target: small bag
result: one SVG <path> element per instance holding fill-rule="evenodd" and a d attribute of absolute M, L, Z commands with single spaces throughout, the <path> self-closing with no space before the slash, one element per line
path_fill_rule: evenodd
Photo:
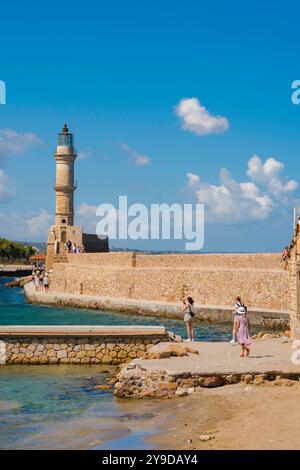
<path fill-rule="evenodd" d="M 189 312 L 192 318 L 194 318 L 195 315 L 191 308 L 190 303 L 189 306 Z"/>

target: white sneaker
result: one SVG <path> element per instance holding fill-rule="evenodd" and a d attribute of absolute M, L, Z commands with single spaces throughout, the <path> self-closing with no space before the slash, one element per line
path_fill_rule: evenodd
<path fill-rule="evenodd" d="M 233 345 L 237 344 L 236 343 L 236 340 L 235 339 L 231 339 L 229 342 Z"/>
<path fill-rule="evenodd" d="M 191 342 L 191 339 L 187 339 L 186 342 Z"/>

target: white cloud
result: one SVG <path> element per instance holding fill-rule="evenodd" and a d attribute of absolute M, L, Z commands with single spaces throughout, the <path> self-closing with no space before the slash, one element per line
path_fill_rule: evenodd
<path fill-rule="evenodd" d="M 78 207 L 76 211 L 76 215 L 83 218 L 89 217 L 96 216 L 97 205 L 92 205 L 85 203 L 81 203 Z"/>
<path fill-rule="evenodd" d="M 197 98 L 183 98 L 175 108 L 175 113 L 182 119 L 182 128 L 191 132 L 193 132 L 200 136 L 215 133 L 221 133 L 227 131 L 229 128 L 229 123 L 226 117 L 220 116 L 212 116 L 204 106 L 203 107 Z"/>
<path fill-rule="evenodd" d="M 127 145 L 126 143 L 119 143 L 118 145 L 126 152 L 130 159 L 131 164 L 134 166 L 138 167 L 147 166 L 150 162 L 151 160 L 147 155 L 143 154 Z"/>
<path fill-rule="evenodd" d="M 27 214 L 26 219 L 26 225 L 28 226 L 28 230 L 31 236 L 36 237 L 40 236 L 43 234 L 48 234 L 49 227 L 53 221 L 53 217 L 48 211 L 44 210 L 41 210 L 37 212 L 31 212 Z"/>
<path fill-rule="evenodd" d="M 187 187 L 192 194 L 196 197 L 198 203 L 204 203 L 206 207 L 205 218 L 210 223 L 246 223 L 252 221 L 258 221 L 267 220 L 274 211 L 288 205 L 289 206 L 298 205 L 298 201 L 296 197 L 295 192 L 298 186 L 297 182 L 293 180 L 282 180 L 282 172 L 285 166 L 274 159 L 269 159 L 263 164 L 259 157 L 255 156 L 249 160 L 247 174 L 250 180 L 241 182 L 237 182 L 228 171 L 224 168 L 220 170 L 219 179 L 219 184 L 215 185 L 204 182 L 198 175 L 191 173 L 187 173 Z M 285 197 L 281 197 L 284 193 Z"/>
<path fill-rule="evenodd" d="M 0 236 L 15 240 L 34 241 L 43 241 L 47 239 L 49 227 L 53 221 L 53 216 L 48 211 L 40 209 L 42 210 L 28 212 L 24 214 L 19 213 L 14 211 L 9 213 L 0 213 Z"/>
<path fill-rule="evenodd" d="M 76 218 L 76 224 L 83 226 L 84 232 L 89 233 L 96 233 L 96 227 L 100 219 L 99 216 L 96 215 L 97 207 L 96 205 L 84 203 L 80 203 L 78 207 L 75 214 Z M 115 221 L 118 216 L 118 212 L 116 208 L 115 212 L 113 209 L 108 215 L 108 220 Z"/>
<path fill-rule="evenodd" d="M 267 159 L 265 163 L 262 163 L 261 157 L 255 155 L 248 161 L 248 169 L 247 174 L 251 179 L 257 183 L 265 185 L 268 189 L 270 193 L 277 197 L 282 197 L 294 192 L 295 192 L 298 187 L 298 183 L 294 180 L 282 180 L 281 176 L 284 169 L 284 164 L 281 163 L 272 158 Z"/>
<path fill-rule="evenodd" d="M 77 156 L 77 160 L 85 160 L 89 158 L 90 158 L 91 154 L 92 153 L 88 150 L 84 150 L 84 149 L 80 151 Z"/>
<path fill-rule="evenodd" d="M 8 176 L 4 171 L 0 169 L 0 202 L 7 200 L 14 196 L 15 192 L 14 184 Z"/>
<path fill-rule="evenodd" d="M 98 220 L 96 216 L 97 205 L 92 205 L 85 203 L 80 203 L 75 213 L 76 219 L 76 225 L 81 225 L 84 227 L 84 231 L 87 233 L 95 233 Z"/>
<path fill-rule="evenodd" d="M 32 132 L 19 133 L 11 129 L 0 129 L 0 201 L 4 201 L 11 198 L 15 195 L 15 187 L 14 183 L 5 172 L 1 169 L 4 165 L 5 161 L 10 157 L 14 155 L 19 155 L 23 154 L 30 148 L 34 146 L 42 143 L 40 139 Z"/>
<path fill-rule="evenodd" d="M 0 129 L 0 163 L 2 162 L 7 158 L 13 155 L 20 155 L 25 154 L 27 150 L 36 145 L 39 145 L 43 142 L 32 132 L 17 132 L 11 129 Z"/>

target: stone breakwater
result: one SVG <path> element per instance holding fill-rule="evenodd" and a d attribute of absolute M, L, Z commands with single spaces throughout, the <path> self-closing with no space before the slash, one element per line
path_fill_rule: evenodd
<path fill-rule="evenodd" d="M 143 315 L 176 319 L 182 320 L 183 316 L 182 309 L 182 305 L 180 301 L 174 302 L 153 301 L 149 300 L 115 297 L 106 297 L 94 295 L 78 294 L 74 294 L 52 291 L 46 293 L 35 290 L 33 283 L 29 283 L 24 286 L 24 291 L 26 298 L 29 303 L 52 305 L 63 307 L 71 307 L 107 311 L 119 312 L 125 314 Z M 287 329 L 289 326 L 289 312 L 249 308 L 249 312 L 252 325 L 260 325 L 264 328 L 269 329 Z M 195 321 L 199 322 L 203 321 L 215 323 L 221 323 L 232 322 L 232 306 L 223 307 L 211 305 L 201 305 L 197 304 Z"/>
<path fill-rule="evenodd" d="M 141 301 L 167 302 L 180 304 L 182 298 L 188 295 L 192 295 L 198 305 L 209 306 L 231 306 L 236 296 L 240 294 L 248 307 L 271 311 L 285 311 L 289 309 L 289 276 L 280 263 L 280 254 L 184 254 L 146 255 L 134 253 L 114 253 L 82 253 L 75 256 L 70 254 L 54 264 L 51 276 L 50 292 L 82 296 L 106 297 Z"/>
<path fill-rule="evenodd" d="M 148 346 L 161 341 L 149 338 L 143 339 L 115 338 L 98 339 L 90 338 L 37 338 L 28 340 L 26 337 L 17 339 L 5 338 L 1 338 L 5 346 L 5 363 L 10 364 L 107 364 L 116 365 L 127 362 L 132 361 L 132 359 L 145 357 Z"/>
<path fill-rule="evenodd" d="M 209 375 L 198 373 L 174 373 L 166 371 L 156 370 L 147 370 L 137 364 L 129 364 L 123 368 L 117 377 L 115 384 L 114 395 L 120 398 L 152 398 L 166 399 L 187 396 L 195 393 L 201 388 L 212 388 L 240 383 L 259 385 L 268 382 L 272 382 L 276 385 L 283 385 L 282 379 L 287 379 L 292 382 L 299 381 L 300 373 L 289 373 L 270 371 L 263 374 L 249 373 L 216 374 Z"/>
<path fill-rule="evenodd" d="M 1 363 L 8 364 L 99 364 L 116 365 L 129 362 L 136 358 L 146 357 L 148 348 L 158 343 L 174 340 L 164 327 L 126 327 L 117 326 L 113 327 L 77 326 L 1 326 L 0 331 L 0 337 Z"/>

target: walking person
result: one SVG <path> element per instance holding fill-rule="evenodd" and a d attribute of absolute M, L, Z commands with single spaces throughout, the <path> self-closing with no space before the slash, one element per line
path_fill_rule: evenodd
<path fill-rule="evenodd" d="M 286 271 L 288 267 L 288 265 L 290 258 L 291 257 L 289 248 L 286 246 L 282 253 L 281 262 L 284 262 L 284 270 Z"/>
<path fill-rule="evenodd" d="M 241 352 L 240 357 L 248 357 L 250 352 L 250 348 L 249 347 L 251 343 L 250 332 L 250 324 L 249 319 L 248 319 L 246 310 L 243 306 L 238 309 L 238 319 L 236 323 L 236 334 L 238 341 L 242 349 Z"/>
<path fill-rule="evenodd" d="M 40 275 L 36 274 L 34 279 L 35 289 L 37 292 L 39 289 L 39 284 L 40 282 L 39 280 L 39 276 Z"/>
<path fill-rule="evenodd" d="M 67 246 L 68 253 L 71 253 L 72 245 L 72 244 L 71 240 L 68 240 L 66 244 Z"/>
<path fill-rule="evenodd" d="M 185 312 L 184 319 L 184 320 L 186 324 L 187 336 L 187 342 L 194 341 L 194 324 L 193 319 L 195 315 L 194 301 L 192 297 L 188 296 L 187 298 L 183 300 L 183 311 Z"/>
<path fill-rule="evenodd" d="M 49 277 L 48 272 L 45 272 L 43 280 L 44 287 L 44 291 L 47 292 L 48 292 L 49 286 Z"/>
<path fill-rule="evenodd" d="M 237 343 L 236 332 L 235 334 L 236 328 L 236 323 L 238 319 L 238 309 L 242 307 L 245 309 L 245 310 L 247 314 L 247 308 L 243 302 L 240 296 L 237 296 L 235 301 L 235 305 L 233 313 L 233 323 L 232 338 L 230 341 L 230 343 L 234 345 L 235 344 Z"/>
<path fill-rule="evenodd" d="M 39 290 L 43 292 L 44 290 L 44 281 L 43 283 L 44 278 L 44 274 L 42 272 L 39 278 Z"/>

